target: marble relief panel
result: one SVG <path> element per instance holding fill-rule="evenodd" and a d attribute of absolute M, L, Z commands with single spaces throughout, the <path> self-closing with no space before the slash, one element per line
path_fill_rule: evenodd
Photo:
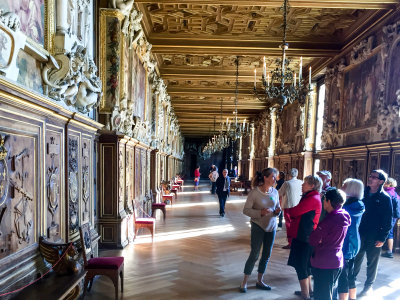
<path fill-rule="evenodd" d="M 72 234 L 76 233 L 78 231 L 79 221 L 79 193 L 81 187 L 79 180 L 79 136 L 74 136 L 72 135 L 68 137 L 68 188 L 68 196 L 69 218 L 69 233 Z"/>

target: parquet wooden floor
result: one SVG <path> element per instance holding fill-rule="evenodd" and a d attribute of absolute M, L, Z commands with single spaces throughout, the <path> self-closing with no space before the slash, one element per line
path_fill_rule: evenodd
<path fill-rule="evenodd" d="M 148 232 L 141 232 L 135 242 L 129 245 L 124 250 L 106 250 L 100 252 L 100 256 L 121 255 L 125 257 L 125 270 L 124 291 L 119 299 L 147 299 L 151 300 L 166 299 L 276 299 L 301 300 L 292 293 L 299 288 L 297 279 L 294 269 L 286 265 L 289 251 L 281 248 L 286 242 L 284 230 L 278 232 L 271 258 L 266 273 L 266 282 L 273 287 L 272 291 L 255 290 L 257 264 L 250 279 L 248 292 L 244 295 L 237 291 L 242 278 L 244 265 L 250 251 L 250 237 L 249 218 L 241 214 L 246 197 L 232 195 L 227 202 L 225 218 L 218 216 L 218 200 L 208 192 L 209 184 L 201 181 L 200 192 L 192 192 L 192 186 L 186 186 L 172 206 L 167 208 L 167 218 L 165 222 L 157 211 L 157 219 L 155 242 L 151 244 L 151 239 Z M 375 294 L 368 299 L 376 299 L 393 300 L 400 299 L 400 255 L 396 254 L 395 259 L 382 258 L 375 287 Z M 99 277 L 94 282 L 92 289 L 84 299 L 114 299 L 114 288 L 111 281 L 105 277 Z M 365 266 L 359 278 L 362 283 L 365 278 Z"/>

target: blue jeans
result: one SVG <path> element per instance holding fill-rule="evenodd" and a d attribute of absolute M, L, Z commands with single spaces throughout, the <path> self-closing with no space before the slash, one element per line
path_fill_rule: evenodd
<path fill-rule="evenodd" d="M 211 194 L 215 194 L 216 192 L 216 182 L 211 182 L 212 185 Z"/>
<path fill-rule="evenodd" d="M 250 275 L 259 256 L 260 250 L 263 245 L 262 255 L 258 265 L 258 273 L 264 274 L 269 260 L 274 242 L 275 236 L 275 231 L 270 232 L 266 232 L 259 226 L 251 222 L 251 251 L 245 265 L 244 272 L 245 275 Z"/>
<path fill-rule="evenodd" d="M 228 196 L 228 192 L 224 191 L 218 193 L 218 197 L 220 206 L 219 212 L 220 216 L 221 214 L 225 214 L 225 206 L 226 200 Z"/>

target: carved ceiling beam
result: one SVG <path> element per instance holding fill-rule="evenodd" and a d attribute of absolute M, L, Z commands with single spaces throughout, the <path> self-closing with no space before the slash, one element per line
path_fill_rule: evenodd
<path fill-rule="evenodd" d="M 393 9 L 398 2 L 397 0 L 290 0 L 290 7 L 311 8 L 327 8 L 350 9 Z M 282 6 L 282 0 L 271 0 L 267 1 L 263 0 L 219 0 L 217 5 L 227 5 L 250 6 L 277 7 Z M 135 3 L 142 4 L 140 3 L 153 4 L 190 4 L 188 5 L 216 4 L 215 0 L 139 0 L 135 0 Z"/>
<path fill-rule="evenodd" d="M 230 97 L 234 97 L 234 92 L 235 94 L 234 88 L 228 89 L 230 88 L 224 89 L 212 89 L 209 87 L 204 88 L 176 87 L 168 87 L 168 94 L 173 97 L 174 96 L 187 96 L 192 95 L 199 96 L 197 95 L 207 96 L 211 96 Z M 239 95 L 243 95 L 245 96 L 252 97 L 253 95 L 251 88 L 251 87 L 248 89 L 239 89 L 238 92 Z"/>
<path fill-rule="evenodd" d="M 277 57 L 281 56 L 281 50 L 279 47 L 280 42 L 263 42 L 265 41 L 250 42 L 246 43 L 239 40 L 223 41 L 191 40 L 191 41 L 184 39 L 151 39 L 153 53 L 160 54 L 190 54 L 213 55 L 238 55 L 277 56 Z M 290 48 L 286 51 L 288 56 L 321 57 L 332 57 L 339 54 L 341 46 L 337 44 L 329 43 L 310 44 L 312 43 L 301 41 L 303 42 L 290 42 Z"/>

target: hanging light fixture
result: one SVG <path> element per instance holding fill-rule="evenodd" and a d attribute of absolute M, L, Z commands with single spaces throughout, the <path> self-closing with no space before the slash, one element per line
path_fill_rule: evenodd
<path fill-rule="evenodd" d="M 238 99 L 239 69 L 239 56 L 237 56 L 235 60 L 236 70 L 236 78 L 235 93 L 234 104 L 235 108 L 234 113 L 234 125 L 233 123 L 231 128 L 229 120 L 228 118 L 227 123 L 227 134 L 231 139 L 231 140 L 235 141 L 241 137 L 248 134 L 249 130 L 248 124 L 246 124 L 246 118 L 243 122 L 243 124 L 238 123 L 238 112 L 237 108 L 238 104 Z"/>
<path fill-rule="evenodd" d="M 289 67 L 290 61 L 286 56 L 289 45 L 286 40 L 287 26 L 288 0 L 284 0 L 283 7 L 283 41 L 281 45 L 282 53 L 281 58 L 276 60 L 277 67 L 271 71 L 271 77 L 267 70 L 265 56 L 263 62 L 262 85 L 262 89 L 258 90 L 257 87 L 257 72 L 255 68 L 254 73 L 254 96 L 258 98 L 261 101 L 266 102 L 267 107 L 276 107 L 281 111 L 286 104 L 292 103 L 297 99 L 302 106 L 305 103 L 307 95 L 311 92 L 311 66 L 309 69 L 309 77 L 308 84 L 305 85 L 302 74 L 302 57 L 300 58 L 300 62 L 298 78 L 296 73 Z"/>

